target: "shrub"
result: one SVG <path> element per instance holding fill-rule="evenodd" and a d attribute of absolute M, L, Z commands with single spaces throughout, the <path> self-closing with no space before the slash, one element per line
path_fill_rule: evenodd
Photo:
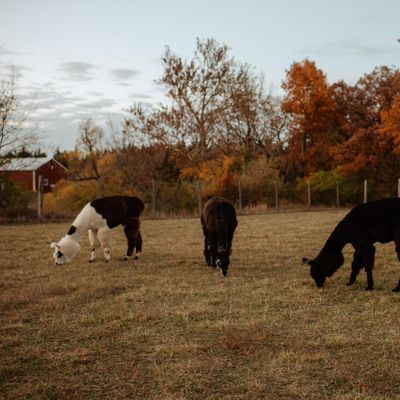
<path fill-rule="evenodd" d="M 342 179 L 341 175 L 335 171 L 318 171 L 310 176 L 311 194 L 312 203 L 316 204 L 336 205 L 336 192 L 337 184 L 341 183 Z M 308 196 L 308 183 L 306 179 L 298 179 L 296 182 L 295 195 L 304 202 L 307 202 Z"/>
<path fill-rule="evenodd" d="M 35 196 L 34 194 L 26 189 L 25 186 L 19 183 L 11 181 L 6 178 L 0 178 L 0 208 L 4 209 L 9 207 L 21 209 L 25 209 L 30 206 Z"/>
<path fill-rule="evenodd" d="M 53 191 L 44 195 L 44 214 L 51 213 L 55 214 L 62 213 L 62 214 L 69 213 L 76 213 L 88 202 L 96 198 L 98 191 L 98 187 L 96 181 L 73 182 L 65 180 L 61 180 L 56 185 Z"/>

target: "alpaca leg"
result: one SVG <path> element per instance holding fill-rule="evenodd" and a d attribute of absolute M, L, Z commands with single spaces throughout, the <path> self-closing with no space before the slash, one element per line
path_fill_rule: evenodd
<path fill-rule="evenodd" d="M 142 247 L 143 241 L 140 231 L 139 229 L 136 242 L 136 252 L 135 259 L 138 259 L 142 251 Z"/>
<path fill-rule="evenodd" d="M 137 226 L 131 225 L 126 225 L 124 229 L 125 235 L 127 239 L 128 248 L 127 249 L 127 253 L 125 257 L 124 256 L 124 260 L 128 260 L 129 257 L 131 257 L 135 248 L 137 243 L 138 231 Z"/>
<path fill-rule="evenodd" d="M 110 229 L 107 227 L 103 227 L 98 230 L 98 234 L 97 235 L 103 250 L 106 261 L 109 262 L 111 258 L 110 251 Z"/>
<path fill-rule="evenodd" d="M 97 231 L 94 231 L 89 229 L 88 231 L 89 239 L 91 247 L 91 256 L 89 262 L 94 262 L 96 258 L 96 250 L 98 246 L 98 244 Z"/>
<path fill-rule="evenodd" d="M 366 290 L 372 290 L 373 288 L 373 277 L 372 270 L 374 265 L 375 257 L 375 248 L 372 244 L 362 248 L 360 251 L 361 259 L 362 257 L 362 262 L 365 267 L 366 272 L 367 276 L 367 286 Z"/>
<path fill-rule="evenodd" d="M 355 251 L 353 258 L 352 266 L 352 270 L 350 276 L 349 281 L 347 285 L 349 286 L 353 284 L 356 280 L 356 278 L 358 274 L 362 267 L 362 260 L 361 256 L 358 251 Z"/>
<path fill-rule="evenodd" d="M 394 236 L 395 236 L 394 241 L 395 241 L 396 251 L 397 256 L 399 261 L 400 261 L 400 229 L 397 229 Z M 397 285 L 392 291 L 395 292 L 400 292 L 400 279 Z"/>
<path fill-rule="evenodd" d="M 204 240 L 204 248 L 203 252 L 206 262 L 207 266 L 211 266 L 211 246 L 209 241 L 207 237 L 205 237 Z"/>
<path fill-rule="evenodd" d="M 216 268 L 217 256 L 217 244 L 216 240 L 212 240 L 210 245 L 211 251 L 210 250 L 211 256 L 211 265 L 214 269 Z"/>

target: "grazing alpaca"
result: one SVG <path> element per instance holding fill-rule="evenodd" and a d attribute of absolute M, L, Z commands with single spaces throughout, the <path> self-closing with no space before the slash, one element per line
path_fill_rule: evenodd
<path fill-rule="evenodd" d="M 94 200 L 85 205 L 72 224 L 67 234 L 58 243 L 52 242 L 51 247 L 55 249 L 54 256 L 56 265 L 60 265 L 71 260 L 80 250 L 80 241 L 84 233 L 88 232 L 91 245 L 91 257 L 89 262 L 94 262 L 96 257 L 96 250 L 100 244 L 103 249 L 106 260 L 108 263 L 111 257 L 110 252 L 110 230 L 119 225 L 123 225 L 128 244 L 127 254 L 124 259 L 126 260 L 133 254 L 133 250 L 136 248 L 136 257 L 137 259 L 142 249 L 142 238 L 140 232 L 140 224 L 139 217 L 144 208 L 144 204 L 140 198 L 124 196 L 113 196 Z"/>
<path fill-rule="evenodd" d="M 303 257 L 303 261 L 311 266 L 310 273 L 315 282 L 318 287 L 322 287 L 325 281 L 326 277 L 330 277 L 344 262 L 342 251 L 343 247 L 348 243 L 352 244 L 355 250 L 352 263 L 352 269 L 349 280 L 348 285 L 352 285 L 356 280 L 357 275 L 362 268 L 366 269 L 367 279 L 367 290 L 373 290 L 373 277 L 372 272 L 375 256 L 374 242 L 386 243 L 394 240 L 398 260 L 400 260 L 400 198 L 389 198 L 359 205 L 352 209 L 336 227 L 329 237 L 327 241 L 317 257 L 312 260 Z M 398 284 L 393 290 L 395 292 L 400 292 L 400 280 Z"/>
<path fill-rule="evenodd" d="M 231 203 L 224 199 L 219 197 L 213 197 L 207 201 L 202 212 L 201 221 L 204 237 L 204 254 L 207 265 L 214 268 L 219 267 L 223 276 L 226 276 L 228 268 L 230 262 L 229 258 L 231 251 L 231 246 L 234 232 L 238 224 L 236 217 L 235 209 Z"/>

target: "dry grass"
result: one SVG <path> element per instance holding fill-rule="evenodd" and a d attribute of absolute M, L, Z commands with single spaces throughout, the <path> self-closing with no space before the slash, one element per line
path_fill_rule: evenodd
<path fill-rule="evenodd" d="M 53 264 L 49 243 L 65 234 L 69 224 L 58 224 L 23 226 L 0 226 L 1 259 L 0 392 L 2 398 L 79 399 L 107 398 L 158 399 L 400 399 L 399 341 L 400 296 L 390 291 L 398 281 L 400 270 L 392 245 L 378 246 L 375 276 L 376 290 L 365 293 L 365 276 L 361 275 L 358 282 L 351 289 L 345 286 L 349 272 L 351 249 L 346 247 L 346 264 L 327 283 L 323 290 L 317 289 L 309 276 L 307 268 L 299 263 L 302 256 L 315 256 L 344 211 L 320 211 L 310 213 L 272 214 L 240 217 L 229 276 L 225 279 L 203 265 L 201 227 L 197 219 L 143 221 L 144 253 L 140 262 L 123 263 L 115 257 L 124 253 L 125 245 L 121 228 L 113 231 L 114 260 L 110 266 L 101 260 L 89 265 L 88 241 L 84 240 L 81 253 L 72 264 L 56 270 Z"/>

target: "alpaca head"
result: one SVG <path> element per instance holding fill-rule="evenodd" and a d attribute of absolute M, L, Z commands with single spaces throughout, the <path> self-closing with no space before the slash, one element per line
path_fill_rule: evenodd
<path fill-rule="evenodd" d="M 222 249 L 223 250 L 218 249 L 217 251 L 216 264 L 220 269 L 223 276 L 226 277 L 228 272 L 228 268 L 230 263 L 230 255 L 231 251 L 230 250 Z"/>
<path fill-rule="evenodd" d="M 302 261 L 310 266 L 310 274 L 313 279 L 318 287 L 322 287 L 327 277 L 331 277 L 336 270 L 343 264 L 344 258 L 341 252 L 333 251 L 323 251 L 314 259 L 303 258 Z"/>
<path fill-rule="evenodd" d="M 79 252 L 80 248 L 79 243 L 74 240 L 68 235 L 64 236 L 58 243 L 54 242 L 49 247 L 54 248 L 54 252 L 53 256 L 56 264 L 58 266 L 70 261 Z"/>

